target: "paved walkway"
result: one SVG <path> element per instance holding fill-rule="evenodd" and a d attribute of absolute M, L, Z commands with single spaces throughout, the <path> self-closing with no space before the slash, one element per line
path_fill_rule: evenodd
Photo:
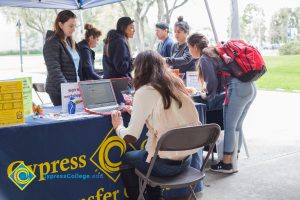
<path fill-rule="evenodd" d="M 249 159 L 246 158 L 244 150 L 242 148 L 239 163 L 239 172 L 232 175 L 227 175 L 215 173 L 208 171 L 204 182 L 206 186 L 203 192 L 199 194 L 200 200 L 296 200 L 300 199 L 300 175 L 299 171 L 300 167 L 300 133 L 299 128 L 300 122 L 299 118 L 300 108 L 300 93 L 273 92 L 269 91 L 258 91 L 257 97 L 251 108 L 245 121 L 244 131 L 247 142 L 250 155 Z"/>

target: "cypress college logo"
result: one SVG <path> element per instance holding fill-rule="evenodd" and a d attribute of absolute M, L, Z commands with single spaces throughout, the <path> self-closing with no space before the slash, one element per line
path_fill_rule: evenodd
<path fill-rule="evenodd" d="M 28 167 L 23 163 L 21 163 L 15 168 L 9 176 L 9 177 L 12 181 L 14 183 L 23 191 L 36 177 L 36 175 L 32 172 L 30 168 Z"/>
<path fill-rule="evenodd" d="M 90 160 L 94 165 L 109 177 L 112 181 L 117 182 L 117 181 L 121 174 L 120 174 L 119 170 L 122 163 L 119 158 L 123 157 L 122 156 L 126 151 L 126 142 L 117 136 L 109 136 L 112 134 L 113 128 L 108 132 L 108 133 L 104 140 L 103 141 L 91 157 Z M 114 150 L 115 154 L 119 154 L 119 157 L 111 156 L 110 155 Z"/>

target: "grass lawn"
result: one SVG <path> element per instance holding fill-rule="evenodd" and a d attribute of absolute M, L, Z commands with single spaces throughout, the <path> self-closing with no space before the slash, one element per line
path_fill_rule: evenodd
<path fill-rule="evenodd" d="M 300 93 L 300 55 L 291 55 L 287 56 L 272 56 L 264 57 L 265 63 L 266 61 L 267 70 L 266 74 L 262 77 L 256 82 L 258 87 L 261 89 L 274 90 L 281 90 L 281 89 L 289 91 L 299 91 Z"/>

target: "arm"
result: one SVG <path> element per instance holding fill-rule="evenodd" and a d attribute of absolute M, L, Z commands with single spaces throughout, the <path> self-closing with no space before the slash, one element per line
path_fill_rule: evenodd
<path fill-rule="evenodd" d="M 58 84 L 59 84 L 59 89 L 61 83 L 66 83 L 67 81 L 65 77 L 62 72 L 61 68 L 62 68 L 60 61 L 60 57 L 61 51 L 60 46 L 61 44 L 57 41 L 53 40 L 51 41 L 47 41 L 43 49 L 43 54 L 45 62 L 47 69 L 48 74 L 51 78 L 51 82 L 52 81 Z"/>
<path fill-rule="evenodd" d="M 156 93 L 153 89 L 143 88 L 142 90 L 138 90 L 135 95 L 134 98 L 133 105 L 130 122 L 128 127 L 126 129 L 123 125 L 123 124 L 124 123 L 114 124 L 114 115 L 113 118 L 113 123 L 114 127 L 116 130 L 117 135 L 122 138 L 127 142 L 125 138 L 129 135 L 134 137 L 136 141 L 140 136 L 147 119 L 148 119 L 151 114 L 154 107 L 157 101 L 157 97 Z"/>
<path fill-rule="evenodd" d="M 209 101 L 215 97 L 218 86 L 218 82 L 217 75 L 214 68 L 213 61 L 210 60 L 210 59 L 203 57 L 201 58 L 200 59 L 200 64 L 202 68 L 203 77 L 206 84 L 206 95 L 203 94 L 202 98 L 203 98 Z"/>
<path fill-rule="evenodd" d="M 170 41 L 166 46 L 166 57 L 171 57 L 171 50 L 172 44 Z"/>
<path fill-rule="evenodd" d="M 174 66 L 180 66 L 185 65 L 191 62 L 193 58 L 192 59 L 192 55 L 189 52 L 189 50 L 187 46 L 183 49 L 183 55 L 178 57 L 171 56 L 171 57 L 166 58 L 166 61 L 169 65 Z M 174 51 L 174 47 L 172 47 L 173 53 Z"/>
<path fill-rule="evenodd" d="M 94 68 L 91 53 L 89 49 L 85 48 L 84 48 L 82 49 L 81 50 L 82 62 L 83 66 L 82 66 L 86 76 L 87 76 L 88 80 L 89 79 L 97 80 L 101 78 L 100 77 L 94 70 Z"/>
<path fill-rule="evenodd" d="M 118 41 L 114 41 L 114 44 L 109 46 L 110 49 L 109 52 L 111 56 L 114 67 L 115 65 L 115 69 L 118 73 L 122 74 L 126 74 L 130 72 L 131 70 L 132 64 L 132 60 L 127 44 L 122 40 L 116 40 Z"/>

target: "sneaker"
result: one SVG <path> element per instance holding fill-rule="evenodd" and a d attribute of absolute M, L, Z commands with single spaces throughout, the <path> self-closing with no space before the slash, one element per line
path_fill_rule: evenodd
<path fill-rule="evenodd" d="M 233 169 L 231 162 L 230 164 L 226 164 L 222 162 L 224 161 L 220 161 L 218 164 L 212 165 L 211 166 L 210 170 L 215 172 L 226 173 L 228 174 L 238 172 L 234 170 Z"/>

